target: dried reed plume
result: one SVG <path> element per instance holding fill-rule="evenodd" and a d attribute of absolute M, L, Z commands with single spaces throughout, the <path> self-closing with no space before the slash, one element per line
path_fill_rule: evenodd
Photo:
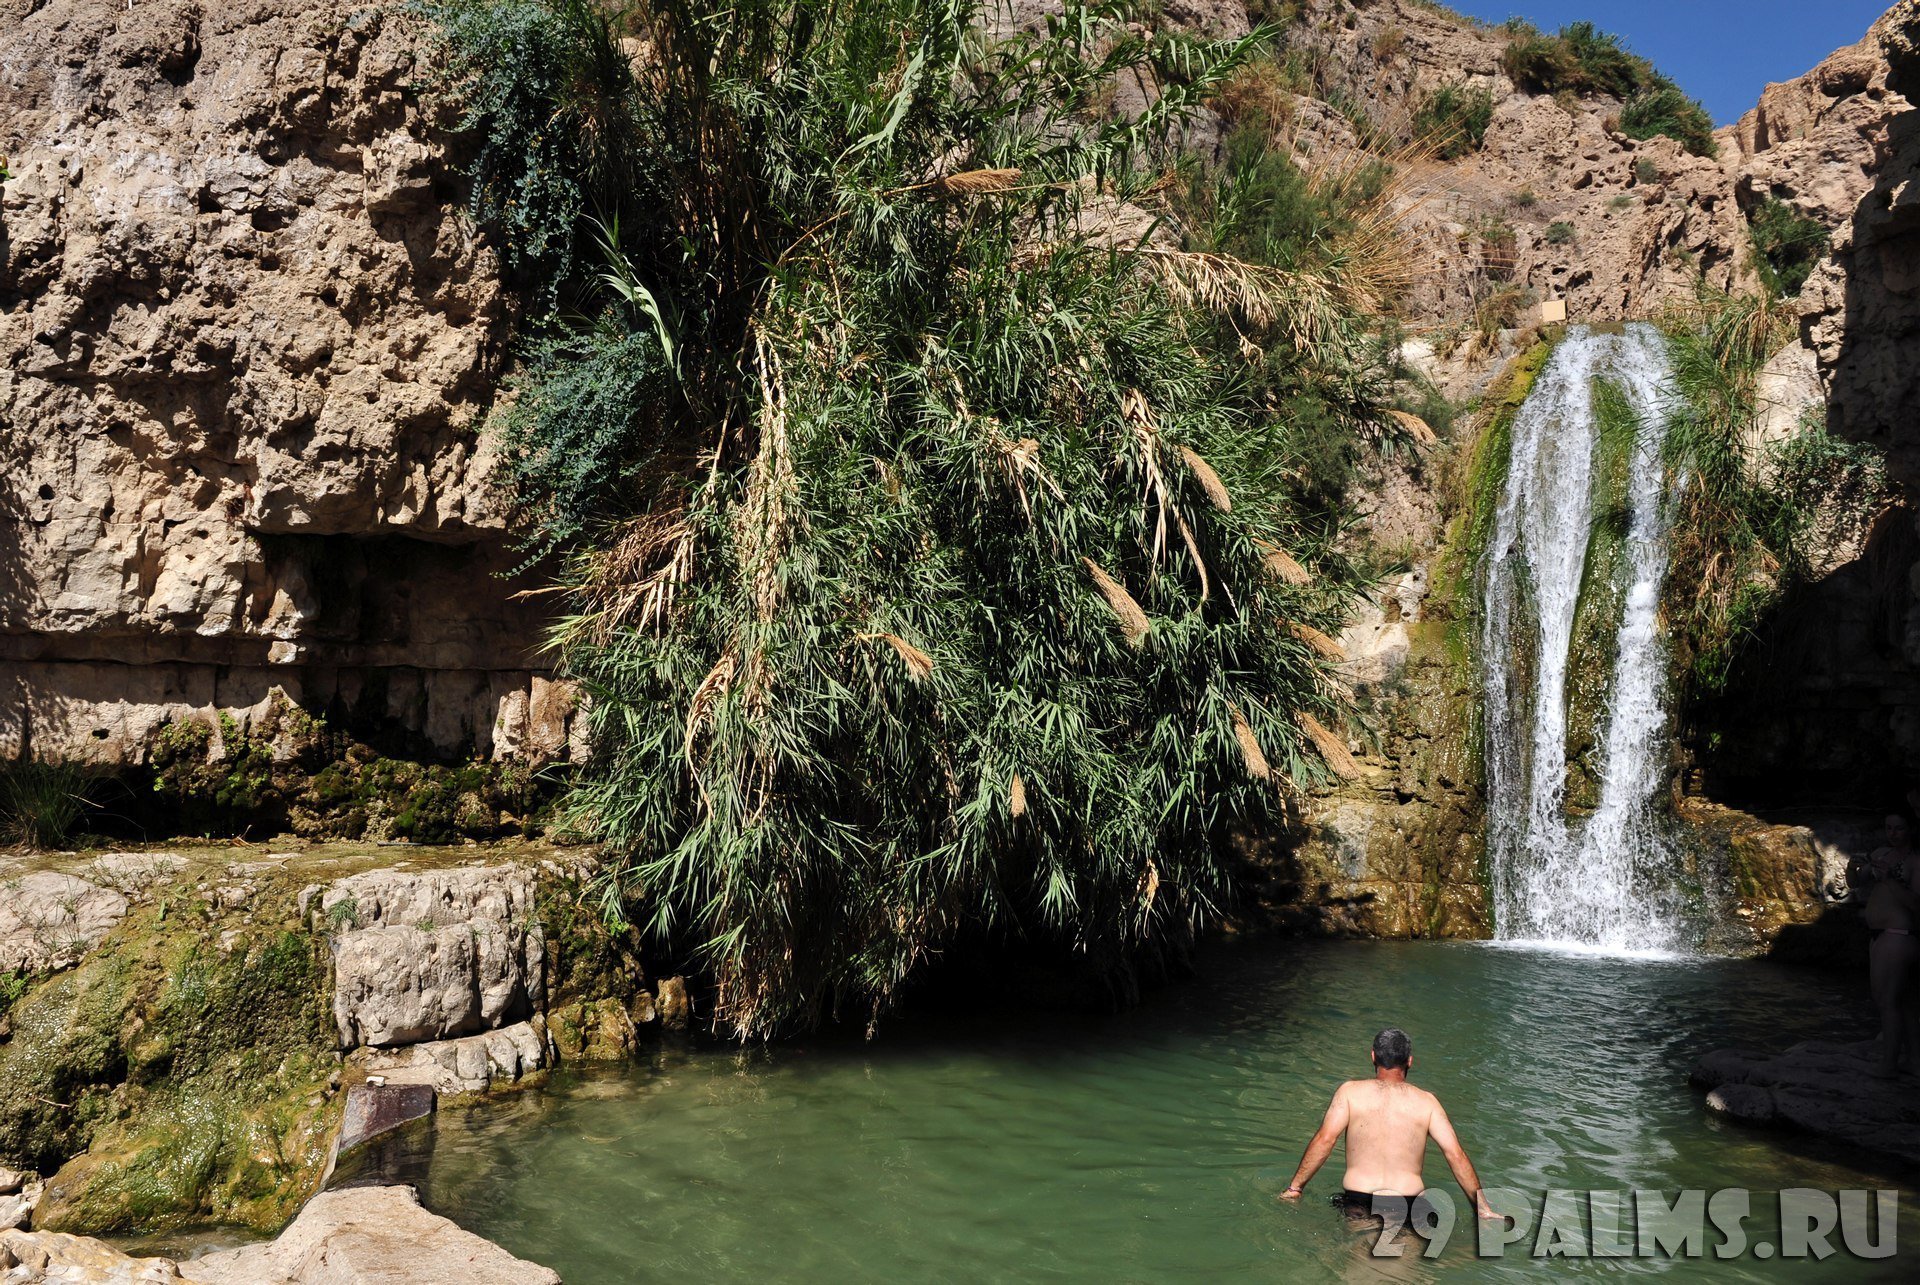
<path fill-rule="evenodd" d="M 1231 497 L 1219 475 L 1199 454 L 1188 446 L 1183 445 L 1178 448 L 1183 459 L 1199 481 L 1209 501 L 1222 512 L 1231 512 Z"/>
<path fill-rule="evenodd" d="M 1298 562 L 1280 547 L 1255 536 L 1253 543 L 1262 553 L 1262 564 L 1267 573 L 1284 582 L 1297 586 L 1305 586 L 1311 582 L 1311 574 Z"/>
<path fill-rule="evenodd" d="M 1136 892 L 1140 899 L 1143 914 L 1150 910 L 1160 885 L 1160 876 L 1155 862 L 1150 856 L 1146 862 L 1145 867 L 1136 885 Z"/>
<path fill-rule="evenodd" d="M 1265 781 L 1272 778 L 1271 768 L 1248 722 L 1238 707 L 1230 704 L 1229 708 L 1234 737 L 1241 753 L 1244 764 L 1250 776 L 1257 780 Z"/>
<path fill-rule="evenodd" d="M 1309 713 L 1302 712 L 1297 715 L 1299 724 L 1327 765 L 1339 776 L 1350 779 L 1361 775 L 1360 766 L 1341 739 L 1337 737 Z"/>
<path fill-rule="evenodd" d="M 1118 582 L 1090 558 L 1083 557 L 1082 562 L 1097 590 L 1114 614 L 1128 645 L 1139 647 L 1150 629 L 1150 620 L 1139 605 Z"/>
<path fill-rule="evenodd" d="M 722 655 L 696 689 L 690 703 L 685 726 L 683 753 L 689 769 L 698 785 L 695 745 L 702 730 L 711 723 L 715 710 L 731 684 L 738 670 L 738 659 L 731 650 Z M 704 799 L 705 795 L 704 787 L 700 787 Z"/>
<path fill-rule="evenodd" d="M 1346 654 L 1343 646 L 1335 639 L 1314 627 L 1298 622 L 1291 622 L 1288 627 L 1293 634 L 1323 656 L 1335 660 L 1346 660 Z"/>
<path fill-rule="evenodd" d="M 934 180 L 927 187 L 937 195 L 953 197 L 972 197 L 1006 191 L 1016 186 L 1023 172 L 1017 168 L 992 169 L 992 168 L 964 171 Z"/>
<path fill-rule="evenodd" d="M 1017 820 L 1025 816 L 1028 809 L 1027 793 L 1024 779 L 1018 772 L 1011 777 L 1009 785 L 1009 810 L 1012 817 Z"/>
<path fill-rule="evenodd" d="M 920 682 L 931 676 L 934 668 L 934 660 L 926 653 L 892 633 L 863 633 L 855 636 L 862 641 L 880 640 L 888 643 L 905 664 L 910 677 L 916 682 Z"/>
<path fill-rule="evenodd" d="M 1436 445 L 1439 439 L 1431 426 L 1421 417 L 1410 412 L 1398 409 L 1390 409 L 1389 414 L 1421 445 Z"/>

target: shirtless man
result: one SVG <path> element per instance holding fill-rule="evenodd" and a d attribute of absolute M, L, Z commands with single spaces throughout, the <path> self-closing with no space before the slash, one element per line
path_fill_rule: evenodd
<path fill-rule="evenodd" d="M 1375 1195 L 1413 1199 L 1425 1191 L 1422 1168 L 1428 1138 L 1436 1143 L 1456 1178 L 1482 1218 L 1499 1218 L 1485 1200 L 1479 1180 L 1441 1104 L 1434 1095 L 1407 1082 L 1412 1059 L 1409 1036 L 1397 1028 L 1387 1028 L 1374 1037 L 1371 1056 L 1375 1071 L 1373 1079 L 1348 1081 L 1338 1088 L 1320 1127 L 1307 1146 L 1301 1162 L 1282 1199 L 1298 1200 L 1304 1187 L 1327 1160 L 1343 1132 L 1347 1139 L 1346 1169 L 1339 1203 L 1351 1213 L 1372 1214 Z"/>
<path fill-rule="evenodd" d="M 1881 1044 L 1874 1074 L 1889 1079 L 1898 1074 L 1900 1054 L 1920 1048 L 1920 1030 L 1913 1030 L 1906 1010 L 1916 962 L 1920 960 L 1920 937 L 1915 937 L 1915 912 L 1920 906 L 1920 858 L 1912 848 L 1908 823 L 1904 817 L 1895 813 L 1885 818 L 1886 844 L 1871 855 L 1866 872 L 1871 881 L 1863 916 L 1870 933 L 1870 991 L 1881 1022 Z M 1913 1063 L 1920 1070 L 1920 1055 Z"/>

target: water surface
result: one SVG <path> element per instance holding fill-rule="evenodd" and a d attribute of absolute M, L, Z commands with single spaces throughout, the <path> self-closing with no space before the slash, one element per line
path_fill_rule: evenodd
<path fill-rule="evenodd" d="M 1133 1012 L 1102 1020 L 1027 1013 L 1012 992 L 996 1016 L 885 1025 L 877 1042 L 832 1041 L 749 1052 L 672 1051 L 626 1074 L 570 1078 L 507 1103 L 443 1113 L 422 1193 L 430 1206 L 580 1285 L 650 1279 L 822 1281 L 1059 1279 L 1074 1280 L 1534 1278 L 1544 1266 L 1519 1254 L 1481 1261 L 1462 1235 L 1439 1260 L 1380 1260 L 1324 1201 L 1341 1177 L 1338 1151 L 1301 1205 L 1275 1203 L 1338 1081 L 1364 1072 L 1371 1033 L 1392 1022 L 1415 1038 L 1414 1079 L 1441 1094 L 1486 1182 L 1520 1188 L 1889 1187 L 1897 1181 L 1869 1161 L 1710 1120 L 1684 1075 L 1698 1053 L 1733 1042 L 1778 1046 L 1804 1036 L 1856 1038 L 1871 1025 L 1849 979 L 1741 961 L 1608 959 L 1464 944 L 1342 942 L 1224 947 L 1206 960 L 1199 980 L 1160 991 Z M 1652 1270 L 1721 1279 L 1885 1279 L 1896 1272 L 1839 1254 L 1821 1264 L 1575 1261 L 1557 1267 L 1590 1275 Z M 1920 1255 L 1920 1230 L 1902 1202 L 1901 1243 Z M 1429 1156 L 1428 1182 L 1451 1182 L 1436 1153 Z"/>

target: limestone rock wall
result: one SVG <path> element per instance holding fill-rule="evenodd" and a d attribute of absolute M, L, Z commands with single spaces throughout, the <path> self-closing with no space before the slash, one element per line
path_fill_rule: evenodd
<path fill-rule="evenodd" d="M 1920 365 L 1912 358 L 1920 339 L 1920 184 L 1920 116 L 1902 95 L 1920 93 L 1920 5 L 1904 0 L 1881 18 L 1865 45 L 1879 47 L 1877 82 L 1884 86 L 1884 115 L 1870 135 L 1871 172 L 1838 193 L 1832 254 L 1810 280 L 1804 294 L 1803 333 L 1817 354 L 1829 397 L 1829 423 L 1840 434 L 1883 448 L 1893 475 L 1904 482 L 1920 481 L 1920 432 L 1914 431 L 1912 409 L 1920 395 Z M 1871 78 L 1859 97 L 1872 95 L 1875 80 Z"/>
<path fill-rule="evenodd" d="M 1892 479 L 1909 487 L 1920 478 L 1920 433 L 1912 429 L 1920 342 L 1920 220 L 1911 193 L 1920 168 L 1920 118 L 1907 97 L 1920 90 L 1920 4 L 1907 0 L 1889 10 L 1858 43 L 1834 52 L 1801 77 L 1767 87 L 1757 106 L 1721 137 L 1742 204 L 1778 199 L 1828 228 L 1831 247 L 1800 293 L 1801 341 L 1776 358 L 1762 378 L 1762 437 L 1782 436 L 1809 401 L 1824 402 L 1829 429 L 1882 451 Z M 1865 538 L 1831 556 L 1815 581 L 1760 626 L 1757 650 L 1767 661 L 1716 713 L 1713 744 L 1696 746 L 1699 772 L 1687 784 L 1709 796 L 1762 810 L 1844 803 L 1873 818 L 1898 803 L 1920 774 L 1920 516 L 1908 499 L 1864 518 Z"/>
<path fill-rule="evenodd" d="M 8 176 L 0 192 L 0 752 L 63 752 L 106 761 L 140 760 L 153 731 L 168 718 L 263 709 L 275 687 L 310 709 L 422 736 L 438 751 L 551 756 L 564 751 L 571 702 L 544 684 L 537 608 L 515 598 L 480 426 L 505 362 L 510 307 L 492 255 L 462 215 L 454 167 L 416 88 L 415 37 L 401 8 L 340 1 L 0 0 L 0 145 Z"/>
<path fill-rule="evenodd" d="M 1457 324 L 1502 286 L 1516 286 L 1533 299 L 1564 298 L 1572 320 L 1614 320 L 1648 314 L 1669 300 L 1689 297 L 1699 276 L 1722 288 L 1751 281 L 1746 232 L 1729 171 L 1718 159 L 1690 156 L 1672 139 L 1632 140 L 1613 123 L 1622 104 L 1604 96 L 1563 101 L 1519 91 L 1500 65 L 1510 35 L 1502 29 L 1448 18 L 1420 0 L 1305 0 L 1302 25 L 1290 38 L 1330 88 L 1390 136 L 1405 137 L 1418 106 L 1442 86 L 1486 90 L 1495 104 L 1483 147 L 1456 160 L 1411 164 L 1401 210 L 1421 259 L 1407 306 L 1421 326 Z M 1296 126 L 1310 165 L 1315 151 L 1339 152 L 1354 139 L 1347 123 L 1318 105 L 1309 105 Z"/>

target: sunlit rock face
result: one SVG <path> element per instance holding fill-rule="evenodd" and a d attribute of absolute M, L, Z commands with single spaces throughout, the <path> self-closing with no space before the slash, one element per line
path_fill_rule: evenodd
<path fill-rule="evenodd" d="M 499 382 L 510 312 L 493 256 L 461 213 L 456 169 L 416 90 L 415 33 L 395 12 L 336 0 L 144 0 L 134 7 L 83 0 L 0 0 L 0 147 L 9 171 L 0 218 L 0 747 L 134 761 L 168 718 L 263 709 L 275 687 L 310 709 L 404 733 L 438 751 L 551 756 L 564 748 L 571 702 L 540 679 L 538 610 L 516 599 L 480 426 Z"/>
<path fill-rule="evenodd" d="M 1908 97 L 1920 92 L 1920 5 L 1904 0 L 1883 16 L 1861 48 L 1874 47 L 1889 109 L 1865 139 L 1871 145 L 1869 174 L 1845 187 L 1834 229 L 1833 253 L 1809 281 L 1803 295 L 1803 329 L 1818 358 L 1830 401 L 1830 425 L 1842 434 L 1885 449 L 1891 472 L 1905 482 L 1920 478 L 1920 432 L 1915 431 L 1912 411 L 1920 386 L 1920 366 L 1912 358 L 1920 338 L 1920 166 L 1920 113 L 1909 108 Z M 1872 95 L 1874 80 L 1860 94 Z"/>

